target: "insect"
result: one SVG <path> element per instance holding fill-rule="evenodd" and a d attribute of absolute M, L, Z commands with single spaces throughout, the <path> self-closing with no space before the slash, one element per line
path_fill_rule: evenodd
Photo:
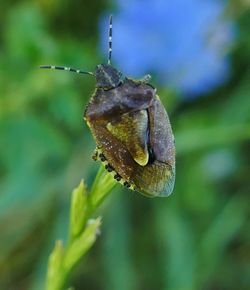
<path fill-rule="evenodd" d="M 169 196 L 172 192 L 175 181 L 175 148 L 174 139 L 169 119 L 167 113 L 156 92 L 156 88 L 149 84 L 150 76 L 148 75 L 144 77 L 140 80 L 136 80 L 123 76 L 122 73 L 111 65 L 112 45 L 112 16 L 110 16 L 109 27 L 109 41 L 108 60 L 107 64 L 98 64 L 93 72 L 84 71 L 68 67 L 47 65 L 41 66 L 43 68 L 65 70 L 78 73 L 91 75 L 96 78 L 96 88 L 85 110 L 84 117 L 92 133 L 97 145 L 94 156 L 94 160 L 100 160 L 104 165 L 107 171 L 119 182 L 129 189 L 137 191 L 149 197 L 164 196 Z"/>

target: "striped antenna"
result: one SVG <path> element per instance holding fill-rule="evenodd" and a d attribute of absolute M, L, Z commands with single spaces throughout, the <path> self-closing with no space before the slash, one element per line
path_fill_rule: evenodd
<path fill-rule="evenodd" d="M 112 15 L 110 15 L 109 22 L 109 43 L 108 58 L 108 64 L 111 64 L 112 48 Z"/>
<path fill-rule="evenodd" d="M 82 71 L 82 70 L 69 67 L 61 66 L 47 65 L 44 65 L 40 66 L 40 68 L 45 69 L 53 69 L 62 70 L 74 72 L 79 74 L 83 74 L 94 75 L 92 72 Z"/>

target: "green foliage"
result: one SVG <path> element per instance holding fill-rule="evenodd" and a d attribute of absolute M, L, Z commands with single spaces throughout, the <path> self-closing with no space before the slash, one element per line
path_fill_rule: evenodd
<path fill-rule="evenodd" d="M 48 265 L 47 276 L 47 290 L 60 290 L 64 289 L 66 280 L 73 268 L 93 245 L 96 239 L 101 223 L 101 218 L 99 217 L 95 219 L 90 219 L 91 215 L 95 212 L 97 208 L 114 186 L 115 182 L 112 176 L 107 174 L 101 166 L 97 175 L 90 193 L 87 192 L 87 188 L 82 180 L 79 185 L 72 193 L 70 219 L 69 240 L 67 245 L 64 249 L 62 241 L 57 241 L 54 249 L 50 256 Z"/>
<path fill-rule="evenodd" d="M 71 204 L 70 227 L 71 231 L 70 235 L 71 239 L 75 239 L 74 238 L 79 236 L 82 231 L 86 221 L 87 207 L 88 209 L 87 202 L 87 198 L 88 200 L 87 194 L 87 190 L 86 186 L 82 180 L 79 186 L 73 191 L 72 196 Z"/>

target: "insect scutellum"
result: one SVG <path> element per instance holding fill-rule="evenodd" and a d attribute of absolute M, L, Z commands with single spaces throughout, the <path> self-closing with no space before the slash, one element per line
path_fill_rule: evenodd
<path fill-rule="evenodd" d="M 50 65 L 41 65 L 40 68 L 47 69 L 52 69 L 69 71 L 74 72 L 80 74 L 85 74 L 95 76 L 96 80 L 96 87 L 98 88 L 109 89 L 117 87 L 122 81 L 122 74 L 111 65 L 112 49 L 112 15 L 110 15 L 109 22 L 108 44 L 108 59 L 107 64 L 101 64 L 97 65 L 94 72 L 84 71 L 80 69 L 73 68 L 64 66 Z"/>

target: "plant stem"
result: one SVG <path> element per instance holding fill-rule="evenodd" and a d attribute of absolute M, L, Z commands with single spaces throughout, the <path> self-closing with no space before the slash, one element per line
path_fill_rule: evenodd
<path fill-rule="evenodd" d="M 54 249 L 50 255 L 48 264 L 47 277 L 47 290 L 63 290 L 66 282 L 73 268 L 88 251 L 94 243 L 101 224 L 101 218 L 90 219 L 100 205 L 108 195 L 116 184 L 114 178 L 106 172 L 102 165 L 101 165 L 93 183 L 91 190 L 88 194 L 84 181 L 81 181 L 78 187 L 72 191 L 72 195 L 70 217 L 69 240 L 65 249 L 61 241 L 57 241 Z"/>

